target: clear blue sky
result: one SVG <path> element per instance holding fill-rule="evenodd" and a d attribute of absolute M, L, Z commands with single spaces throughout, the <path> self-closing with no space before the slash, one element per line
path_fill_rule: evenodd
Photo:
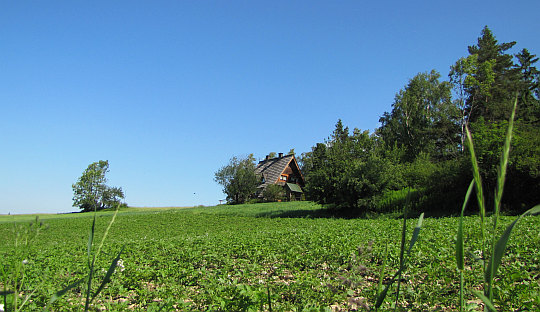
<path fill-rule="evenodd" d="M 374 130 L 383 111 L 390 111 L 394 96 L 415 74 L 435 69 L 446 79 L 450 66 L 460 57 L 467 55 L 467 46 L 475 43 L 484 25 L 488 25 L 500 42 L 517 41 L 516 50 L 527 47 L 532 54 L 540 54 L 540 1 L 506 1 L 133 1 L 2 1 L 0 9 L 0 214 L 77 211 L 72 205 L 72 185 L 90 163 L 100 160 L 110 161 L 109 185 L 124 187 L 128 204 L 135 206 L 170 206 L 213 205 L 225 197 L 213 179 L 214 173 L 233 156 L 252 153 L 260 159 L 270 152 L 287 152 L 293 147 L 297 153 L 309 151 L 311 146 L 329 136 L 339 118 L 349 127 Z"/>

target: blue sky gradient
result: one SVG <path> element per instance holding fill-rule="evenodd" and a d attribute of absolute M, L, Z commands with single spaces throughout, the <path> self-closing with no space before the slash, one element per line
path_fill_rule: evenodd
<path fill-rule="evenodd" d="M 109 185 L 122 187 L 131 206 L 174 206 L 213 205 L 225 197 L 213 179 L 214 173 L 233 156 L 252 153 L 261 160 L 268 152 L 308 152 L 313 145 L 329 136 L 339 118 L 350 127 L 374 131 L 383 112 L 390 111 L 395 94 L 417 73 L 435 69 L 446 79 L 451 65 L 459 58 L 467 55 L 467 46 L 475 43 L 483 27 L 488 24 L 500 42 L 517 41 L 514 53 L 525 47 L 533 54 L 539 54 L 540 1 L 505 1 L 268 1 L 6 1 L 0 4 L 0 172 L 0 214 L 44 212 L 51 213 L 77 211 L 72 205 L 72 185 L 91 162 L 102 160 L 110 161 Z"/>

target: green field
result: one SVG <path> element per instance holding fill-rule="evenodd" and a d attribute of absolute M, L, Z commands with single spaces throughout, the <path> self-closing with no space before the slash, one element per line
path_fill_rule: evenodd
<path fill-rule="evenodd" d="M 102 279 L 111 261 L 124 246 L 121 256 L 123 268 L 118 267 L 111 281 L 95 301 L 91 310 L 122 311 L 126 310 L 155 311 L 186 310 L 203 311 L 345 311 L 373 307 L 381 265 L 388 245 L 387 277 L 393 274 L 398 266 L 402 219 L 329 219 L 319 205 L 307 202 L 294 202 L 176 209 L 172 208 L 153 209 L 131 208 L 120 211 L 109 233 L 97 264 L 96 281 Z M 0 256 L 2 268 L 7 271 L 16 263 L 24 260 L 24 290 L 21 298 L 35 290 L 23 311 L 37 310 L 45 306 L 54 293 L 84 276 L 87 271 L 87 246 L 93 213 L 40 216 L 46 226 L 26 248 L 20 248 L 32 216 L 0 216 Z M 399 311 L 455 311 L 459 298 L 459 276 L 456 268 L 454 248 L 458 219 L 454 218 L 425 219 L 420 237 L 411 254 L 411 260 L 403 276 L 398 307 Z M 495 285 L 495 305 L 502 311 L 531 311 L 540 309 L 540 217 L 527 217 L 514 230 Z M 467 260 L 465 279 L 469 309 L 480 311 L 479 300 L 470 293 L 482 284 L 481 264 L 470 256 Z M 84 304 L 83 287 L 79 285 L 48 307 L 54 311 L 81 311 Z M 465 217 L 465 250 L 477 255 L 479 247 L 479 217 Z M 112 212 L 100 212 L 97 217 L 95 241 L 99 242 L 112 216 Z M 500 221 L 501 230 L 516 217 L 502 217 Z M 382 309 L 387 311 L 394 299 L 391 292 Z M 408 222 L 410 237 L 415 221 Z"/>

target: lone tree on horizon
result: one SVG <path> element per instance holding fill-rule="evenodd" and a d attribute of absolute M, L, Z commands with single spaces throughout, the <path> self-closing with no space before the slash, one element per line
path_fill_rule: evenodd
<path fill-rule="evenodd" d="M 83 173 L 76 183 L 72 185 L 74 193 L 73 200 L 73 206 L 80 208 L 82 212 L 86 212 L 94 210 L 100 210 L 114 207 L 118 205 L 126 205 L 121 203 L 121 199 L 124 199 L 124 193 L 121 187 L 111 187 L 106 185 L 107 180 L 105 176 L 109 169 L 109 165 L 108 160 L 104 161 L 100 160 L 89 165 L 87 169 Z"/>

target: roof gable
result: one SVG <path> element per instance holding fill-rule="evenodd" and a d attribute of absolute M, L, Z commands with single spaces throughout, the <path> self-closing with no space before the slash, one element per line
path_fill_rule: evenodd
<path fill-rule="evenodd" d="M 265 188 L 267 185 L 276 183 L 279 180 L 280 176 L 291 163 L 294 162 L 296 168 L 302 177 L 302 181 L 304 176 L 302 176 L 295 159 L 294 154 L 284 156 L 260 161 L 255 170 L 256 174 L 260 175 L 264 178 L 264 182 L 259 187 Z"/>

